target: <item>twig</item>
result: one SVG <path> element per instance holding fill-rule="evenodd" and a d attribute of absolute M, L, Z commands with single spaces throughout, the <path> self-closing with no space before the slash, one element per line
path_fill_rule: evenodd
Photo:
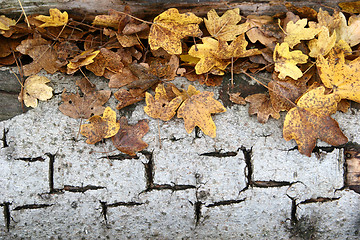
<path fill-rule="evenodd" d="M 24 9 L 20 0 L 18 0 L 18 2 L 21 8 L 25 18 L 25 19 L 26 24 L 27 22 L 28 28 L 31 28 L 30 24 Z"/>

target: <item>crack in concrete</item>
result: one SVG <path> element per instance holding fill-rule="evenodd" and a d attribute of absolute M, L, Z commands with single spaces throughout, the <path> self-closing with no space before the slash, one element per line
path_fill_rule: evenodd
<path fill-rule="evenodd" d="M 221 152 L 221 148 L 220 150 L 199 154 L 199 156 L 203 156 L 216 157 L 221 158 L 228 157 L 232 157 L 237 155 L 239 153 L 234 151 L 225 152 Z"/>
<path fill-rule="evenodd" d="M 269 181 L 252 181 L 251 184 L 252 187 L 266 188 L 277 187 L 289 186 L 293 184 L 292 182 L 284 181 L 275 181 L 271 180 Z"/>
<path fill-rule="evenodd" d="M 82 186 L 78 186 L 64 185 L 63 191 L 64 189 L 64 191 L 73 192 L 79 192 L 83 193 L 89 190 L 94 190 L 103 189 L 107 187 L 99 186 L 90 185 Z"/>
<path fill-rule="evenodd" d="M 117 202 L 110 204 L 106 204 L 107 207 L 114 207 L 125 206 L 129 207 L 142 205 L 145 203 L 130 201 L 132 202 Z"/>
<path fill-rule="evenodd" d="M 46 160 L 42 157 L 27 157 L 29 158 L 25 157 L 21 157 L 23 158 L 16 158 L 13 160 L 19 160 L 27 162 L 36 162 L 38 161 L 43 162 Z"/>
<path fill-rule="evenodd" d="M 199 223 L 202 215 L 201 210 L 203 203 L 201 201 L 197 201 L 193 204 L 194 206 L 195 222 L 195 226 L 198 226 Z"/>
<path fill-rule="evenodd" d="M 298 203 L 298 205 L 301 204 L 318 203 L 317 202 L 321 203 L 328 202 L 336 201 L 340 199 L 340 197 L 335 198 L 321 197 L 316 197 L 318 198 L 313 198 L 307 199 Z"/>
<path fill-rule="evenodd" d="M 115 155 L 103 156 L 99 158 L 104 158 L 112 160 L 120 160 L 135 159 L 139 159 L 139 157 L 137 155 L 133 156 L 131 156 L 127 154 L 120 153 Z"/>
<path fill-rule="evenodd" d="M 9 205 L 10 207 L 11 203 L 9 202 L 2 202 L 4 203 L 0 204 L 3 208 L 3 212 L 5 224 L 7 231 L 8 233 L 10 229 L 10 227 L 11 217 Z"/>
<path fill-rule="evenodd" d="M 252 155 L 252 147 L 249 149 L 247 149 L 243 146 L 239 148 L 243 153 L 245 161 L 246 166 L 244 170 L 245 172 L 245 176 L 247 180 L 246 182 L 246 186 L 239 192 L 242 192 L 248 189 L 252 184 L 253 180 L 253 172 Z"/>
<path fill-rule="evenodd" d="M 7 134 L 9 131 L 9 129 L 4 128 L 3 131 L 3 138 L 2 136 L 1 140 L 3 143 L 2 149 L 3 148 L 9 147 L 9 146 L 7 142 Z"/>
<path fill-rule="evenodd" d="M 46 153 L 46 154 L 49 158 L 49 173 L 48 177 L 49 181 L 49 192 L 50 194 L 59 192 L 59 190 L 58 189 L 54 189 L 54 170 L 55 154 Z"/>
<path fill-rule="evenodd" d="M 53 204 L 24 204 L 26 205 L 19 206 L 15 208 L 14 207 L 14 211 L 17 211 L 27 209 L 36 209 L 45 208 L 55 205 Z"/>
<path fill-rule="evenodd" d="M 226 200 L 215 202 L 211 204 L 206 205 L 206 207 L 210 208 L 213 207 L 222 206 L 236 204 L 240 203 L 246 200 L 246 198 L 242 199 L 236 200 Z"/>

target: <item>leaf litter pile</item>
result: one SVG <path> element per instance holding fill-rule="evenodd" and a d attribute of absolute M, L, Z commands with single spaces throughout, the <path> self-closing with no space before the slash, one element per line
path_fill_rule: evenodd
<path fill-rule="evenodd" d="M 250 103 L 249 114 L 257 114 L 258 122 L 265 123 L 271 117 L 278 119 L 281 111 L 287 111 L 283 129 L 284 140 L 295 139 L 300 153 L 310 156 L 318 138 L 334 146 L 345 144 L 348 140 L 332 116 L 336 111 L 347 111 L 351 101 L 360 102 L 360 16 L 356 15 L 360 10 L 356 3 L 339 3 L 343 11 L 332 9 L 331 13 L 320 8 L 318 12 L 308 7 L 299 8 L 286 2 L 287 11 L 271 16 L 241 16 L 238 8 L 228 10 L 221 14 L 211 9 L 203 19 L 190 12 L 181 13 L 175 8 L 168 9 L 150 21 L 132 16 L 129 8 L 125 7 L 123 12 L 112 10 L 106 15 L 98 15 L 89 23 L 76 21 L 70 18 L 66 11 L 62 12 L 57 9 L 49 9 L 49 16 L 40 15 L 26 17 L 23 23 L 0 15 L 0 66 L 16 65 L 20 68 L 22 89 L 18 99 L 27 106 L 36 107 L 39 100 L 43 101 L 52 98 L 52 88 L 46 85 L 50 80 L 37 74 L 43 69 L 49 73 L 61 72 L 67 74 L 82 73 L 85 77 L 75 82 L 82 93 L 70 94 L 64 89 L 59 110 L 64 114 L 73 118 L 88 119 L 88 123 L 80 125 L 80 133 L 86 137 L 87 144 L 94 144 L 106 138 L 111 138 L 116 148 L 129 155 L 134 155 L 148 146 L 141 138 L 149 131 L 148 120 L 140 120 L 136 125 L 129 125 L 125 117 L 117 119 L 115 110 L 104 106 L 111 96 L 111 90 L 97 90 L 84 73 L 84 68 L 108 80 L 109 87 L 118 89 L 114 96 L 118 101 L 117 109 L 145 100 L 144 112 L 152 118 L 168 121 L 176 116 L 183 119 L 186 131 L 190 134 L 197 125 L 207 136 L 216 137 L 216 127 L 211 114 L 225 112 L 226 108 L 214 98 L 214 92 L 196 90 L 191 84 L 186 90 L 176 87 L 171 81 L 177 76 L 184 76 L 190 81 L 198 81 L 209 86 L 216 86 L 222 83 L 222 76 L 227 72 L 245 74 L 264 85 L 253 77 L 256 73 L 264 71 L 272 73 L 272 79 L 267 85 L 268 93 L 254 94 L 243 98 L 240 93 L 229 93 L 231 101 L 238 104 Z M 22 66 L 21 58 L 26 55 L 33 60 Z"/>

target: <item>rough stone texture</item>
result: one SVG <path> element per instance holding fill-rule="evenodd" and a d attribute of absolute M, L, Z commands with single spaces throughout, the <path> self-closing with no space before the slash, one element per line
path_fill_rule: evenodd
<path fill-rule="evenodd" d="M 120 159 L 110 140 L 93 145 L 86 144 L 84 136 L 77 137 L 80 121 L 63 115 L 58 109 L 63 89 L 75 92 L 75 80 L 82 76 L 49 75 L 40 72 L 52 80 L 50 84 L 54 89 L 55 96 L 49 101 L 40 103 L 39 107 L 0 123 L 0 203 L 4 217 L 0 217 L 0 239 L 143 239 L 309 239 L 313 237 L 320 239 L 359 239 L 360 195 L 344 187 L 344 161 L 342 148 L 330 148 L 323 142 L 318 143 L 318 152 L 310 158 L 300 155 L 295 148 L 295 142 L 282 140 L 282 122 L 284 114 L 279 121 L 271 119 L 267 124 L 261 124 L 247 114 L 247 106 L 228 106 L 227 112 L 213 116 L 217 128 L 217 137 L 213 139 L 198 132 L 186 133 L 182 118 L 164 122 L 151 119 L 143 111 L 144 103 L 140 103 L 126 111 L 118 111 L 119 115 L 126 115 L 131 125 L 144 118 L 149 119 L 150 131 L 143 139 L 150 145 L 147 149 L 137 154 L 137 158 Z M 356 109 L 346 113 L 338 113 L 334 115 L 350 141 L 359 142 L 359 126 L 360 114 Z M 90 74 L 89 76 L 99 89 L 106 89 L 107 82 Z M 215 91 L 218 99 L 217 88 L 211 88 L 192 83 L 200 90 Z M 178 86 L 190 84 L 187 80 L 179 78 L 173 82 Z M 115 109 L 116 101 L 113 96 L 107 105 Z"/>

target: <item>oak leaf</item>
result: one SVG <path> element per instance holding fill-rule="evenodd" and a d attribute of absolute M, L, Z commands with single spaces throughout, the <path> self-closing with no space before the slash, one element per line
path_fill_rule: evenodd
<path fill-rule="evenodd" d="M 303 19 L 299 20 L 295 23 L 292 21 L 289 22 L 286 27 L 286 35 L 283 41 L 288 43 L 290 48 L 294 48 L 293 47 L 301 42 L 301 40 L 310 40 L 314 38 L 320 31 L 320 29 L 318 28 L 305 28 L 307 24 L 307 19 Z"/>
<path fill-rule="evenodd" d="M 149 145 L 141 139 L 149 130 L 148 120 L 142 119 L 144 120 L 139 120 L 137 124 L 133 125 L 129 125 L 126 117 L 121 117 L 119 122 L 120 124 L 120 128 L 118 132 L 112 137 L 112 141 L 115 147 L 119 150 L 124 153 L 132 156 L 136 155 L 136 152 L 140 151 L 146 148 Z"/>
<path fill-rule="evenodd" d="M 334 93 L 326 95 L 324 94 L 325 88 L 323 87 L 318 87 L 304 94 L 297 102 L 297 107 L 292 108 L 288 113 L 285 118 L 283 132 L 283 136 L 286 141 L 293 139 L 297 142 L 299 151 L 300 153 L 310 157 L 313 150 L 316 144 L 316 140 L 320 139 L 334 146 L 345 144 L 348 140 L 346 136 L 341 131 L 338 124 L 330 115 L 336 112 L 337 108 L 337 104 L 340 100 L 340 97 Z"/>
<path fill-rule="evenodd" d="M 202 19 L 198 17 L 194 14 L 189 12 L 188 13 L 180 14 L 176 8 L 170 8 L 156 17 L 152 26 L 151 26 L 149 35 L 148 39 L 151 49 L 156 50 L 161 47 L 170 54 L 182 54 L 181 39 L 182 39 L 188 36 L 200 37 L 202 33 L 200 29 L 198 24 L 202 22 Z"/>
<path fill-rule="evenodd" d="M 79 87 L 83 94 L 81 97 L 79 93 L 75 94 L 69 94 L 64 91 L 62 94 L 62 99 L 63 103 L 59 106 L 59 110 L 64 114 L 70 117 L 75 118 L 82 118 L 87 119 L 94 115 L 100 115 L 104 111 L 105 107 L 102 106 L 109 100 L 112 91 L 106 90 L 95 91 L 95 86 L 93 86 L 84 78 L 82 79 L 75 82 Z"/>
<path fill-rule="evenodd" d="M 51 81 L 47 78 L 42 76 L 35 75 L 31 75 L 33 76 L 28 77 L 25 81 L 23 90 L 18 97 L 19 101 L 24 101 L 24 103 L 27 107 L 31 107 L 36 108 L 38 103 L 38 100 L 45 101 L 49 99 L 54 95 L 52 93 L 53 89 L 45 84 Z"/>
<path fill-rule="evenodd" d="M 86 137 L 87 137 L 86 143 L 91 144 L 95 144 L 95 143 L 100 141 L 104 138 L 109 138 L 113 136 L 118 132 L 120 128 L 120 124 L 116 120 L 116 112 L 111 109 L 110 107 L 106 107 L 103 113 L 102 117 L 98 115 L 93 116 L 87 120 L 91 123 L 81 125 L 81 128 L 80 133 Z"/>
<path fill-rule="evenodd" d="M 153 97 L 150 93 L 146 92 L 145 95 L 146 106 L 144 108 L 145 113 L 151 117 L 154 118 L 158 118 L 164 121 L 167 121 L 171 119 L 176 113 L 176 111 L 180 105 L 182 103 L 183 99 L 180 95 L 172 99 L 169 99 L 167 95 L 163 84 L 158 84 L 157 88 L 155 90 L 155 98 L 153 98 Z"/>
<path fill-rule="evenodd" d="M 281 72 L 280 73 L 278 77 L 283 80 L 286 76 L 288 76 L 296 80 L 296 79 L 300 78 L 303 74 L 300 69 L 295 65 L 299 64 L 306 63 L 308 58 L 308 56 L 304 54 L 299 50 L 297 50 L 290 52 L 289 49 L 289 44 L 285 42 L 280 44 L 282 45 L 277 44 L 274 51 L 273 59 L 275 63 L 275 71 Z"/>
<path fill-rule="evenodd" d="M 214 94 L 213 92 L 204 91 L 200 93 L 192 95 L 183 102 L 179 108 L 177 112 L 177 118 L 184 118 L 185 128 L 188 133 L 191 133 L 196 125 L 207 135 L 213 138 L 216 137 L 216 127 L 211 117 L 211 113 L 218 113 L 225 112 L 226 108 L 218 101 L 213 98 Z M 190 89 L 191 84 L 188 88 Z"/>
<path fill-rule="evenodd" d="M 188 53 L 190 56 L 195 57 L 201 59 L 196 63 L 195 68 L 196 74 L 200 74 L 208 72 L 214 68 L 216 68 L 222 71 L 225 70 L 226 66 L 230 63 L 230 61 L 221 59 L 219 59 L 216 52 L 217 52 L 219 46 L 219 42 L 216 40 L 210 37 L 203 37 L 202 40 L 203 44 L 201 44 L 193 45 L 190 49 Z"/>
<path fill-rule="evenodd" d="M 338 95 L 343 99 L 354 100 L 352 101 L 360 102 L 360 57 L 348 63 L 345 62 L 345 55 L 343 51 L 338 51 L 332 50 L 326 60 L 322 55 L 317 60 L 317 66 L 319 73 L 321 79 L 325 86 L 325 87 L 333 89 L 334 93 Z"/>
<path fill-rule="evenodd" d="M 276 111 L 273 107 L 270 99 L 268 95 L 260 93 L 256 94 L 255 94 L 245 97 L 245 101 L 250 103 L 250 106 L 248 111 L 250 116 L 251 115 L 257 114 L 257 121 L 263 124 L 267 122 L 269 117 L 271 116 L 276 119 L 279 119 L 280 117 L 279 111 Z"/>
<path fill-rule="evenodd" d="M 319 55 L 325 56 L 329 53 L 331 49 L 335 46 L 336 42 L 336 34 L 335 30 L 331 36 L 329 36 L 329 31 L 327 27 L 323 26 L 322 25 L 321 30 L 321 31 L 318 35 L 318 39 L 314 39 L 310 41 L 309 42 L 308 46 L 310 50 L 309 56 L 315 58 Z"/>
<path fill-rule="evenodd" d="M 59 68 L 65 65 L 67 62 L 63 63 L 58 60 L 57 55 L 50 43 L 46 40 L 41 38 L 31 39 L 23 40 L 19 46 L 15 49 L 24 54 L 28 55 L 34 60 L 31 63 L 23 66 L 24 75 L 27 76 L 38 73 L 41 69 L 45 69 L 47 72 L 52 74 L 59 70 Z"/>
<path fill-rule="evenodd" d="M 68 14 L 65 10 L 62 14 L 61 11 L 55 8 L 53 9 L 49 9 L 50 16 L 46 16 L 42 15 L 36 16 L 35 19 L 39 20 L 45 23 L 39 26 L 40 28 L 49 27 L 58 27 L 67 24 L 68 20 Z"/>
<path fill-rule="evenodd" d="M 214 9 L 210 10 L 207 14 L 208 19 L 204 19 L 205 25 L 210 35 L 218 40 L 225 41 L 230 41 L 235 40 L 236 36 L 244 33 L 250 28 L 250 24 L 248 23 L 237 25 L 241 19 L 239 7 L 234 9 L 227 10 L 220 18 Z"/>

